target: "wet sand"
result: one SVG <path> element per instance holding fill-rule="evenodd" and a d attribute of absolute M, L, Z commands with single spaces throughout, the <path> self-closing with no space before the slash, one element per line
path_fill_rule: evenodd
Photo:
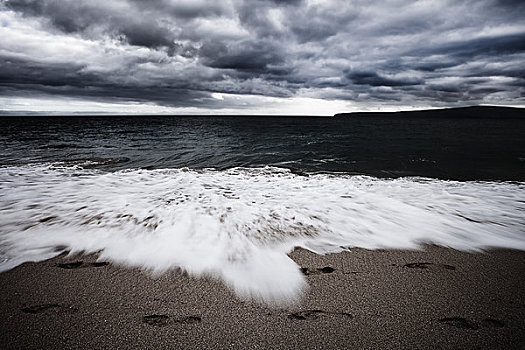
<path fill-rule="evenodd" d="M 239 299 L 219 281 L 212 278 L 192 278 L 175 270 L 156 278 L 144 272 L 98 261 L 94 256 L 61 256 L 44 262 L 24 264 L 12 270 L 0 274 L 1 315 L 0 349 L 102 349 L 106 348 L 147 349 L 217 349 L 228 348 L 251 349 L 293 348 L 372 349 L 406 348 L 415 349 L 524 349 L 525 342 L 525 252 L 508 250 L 494 250 L 484 253 L 468 253 L 430 246 L 423 251 L 371 251 L 356 249 L 351 252 L 321 256 L 299 249 L 289 254 L 301 267 L 309 286 L 300 303 L 278 308 Z"/>

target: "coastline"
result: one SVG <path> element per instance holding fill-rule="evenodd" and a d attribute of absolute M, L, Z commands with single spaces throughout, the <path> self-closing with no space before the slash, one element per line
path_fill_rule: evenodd
<path fill-rule="evenodd" d="M 85 349 L 110 348 L 182 348 L 186 349 L 221 348 L 376 348 L 409 348 L 416 349 L 439 348 L 494 348 L 517 349 L 525 345 L 525 279 L 525 252 L 499 249 L 478 253 L 471 253 L 433 246 L 424 246 L 424 250 L 410 251 L 353 249 L 352 251 L 321 256 L 298 248 L 289 255 L 302 268 L 309 287 L 300 302 L 284 307 L 273 307 L 239 299 L 221 282 L 211 277 L 194 278 L 175 270 L 156 278 L 139 270 L 96 261 L 96 256 L 61 256 L 39 263 L 26 263 L 6 272 L 0 273 L 2 324 L 0 328 L 0 349 L 68 348 Z"/>

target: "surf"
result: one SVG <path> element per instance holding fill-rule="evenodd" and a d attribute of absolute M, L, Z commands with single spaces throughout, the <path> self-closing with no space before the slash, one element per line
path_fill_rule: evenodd
<path fill-rule="evenodd" d="M 26 261 L 39 261 L 67 251 L 71 253 L 98 253 L 100 259 L 160 274 L 171 269 L 181 269 L 193 276 L 213 276 L 225 282 L 238 296 L 270 302 L 294 301 L 307 286 L 299 267 L 286 255 L 296 247 L 301 247 L 319 254 L 338 252 L 356 247 L 368 249 L 417 249 L 423 244 L 432 244 L 470 251 L 492 248 L 508 248 L 525 250 L 525 182 L 449 181 L 416 177 L 390 179 L 340 174 L 323 174 L 297 175 L 286 169 L 272 167 L 192 170 L 187 168 L 147 170 L 133 169 L 111 172 L 57 164 L 28 165 L 0 168 L 0 271 L 8 270 Z"/>

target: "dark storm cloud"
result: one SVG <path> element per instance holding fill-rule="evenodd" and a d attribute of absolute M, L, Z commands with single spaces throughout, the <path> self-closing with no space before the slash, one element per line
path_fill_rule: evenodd
<path fill-rule="evenodd" d="M 243 101 L 233 102 L 211 97 L 213 93 L 283 97 L 308 97 L 368 104 L 391 102 L 400 105 L 457 105 L 475 103 L 523 104 L 525 74 L 522 66 L 525 59 L 525 6 L 522 1 L 500 0 L 461 1 L 385 1 L 231 0 L 216 2 L 200 0 L 94 0 L 89 2 L 69 0 L 8 0 L 0 2 L 0 93 L 11 96 L 43 95 L 80 97 L 95 100 L 123 100 L 149 102 L 167 106 L 227 108 L 243 107 Z"/>
<path fill-rule="evenodd" d="M 0 66 L 0 80 L 4 84 L 17 85 L 23 87 L 24 84 L 37 84 L 43 86 L 77 86 L 81 87 L 96 84 L 98 79 L 95 75 L 86 74 L 82 73 L 83 67 L 73 63 L 67 64 L 56 64 L 48 63 L 44 64 L 27 60 L 13 59 L 3 60 L 3 62 Z"/>
<path fill-rule="evenodd" d="M 25 15 L 42 17 L 48 19 L 54 27 L 66 33 L 82 33 L 89 37 L 91 31 L 101 31 L 122 39 L 133 45 L 148 47 L 171 46 L 175 37 L 169 29 L 158 24 L 144 16 L 138 16 L 137 11 L 131 11 L 125 6 L 109 7 L 93 6 L 93 3 L 79 1 L 57 0 L 38 1 L 34 0 L 10 0 L 7 5 Z"/>
<path fill-rule="evenodd" d="M 495 3 L 497 5 L 509 7 L 512 10 L 522 9 L 525 7 L 525 3 L 521 0 L 496 0 Z"/>
<path fill-rule="evenodd" d="M 227 7 L 220 2 L 200 1 L 199 0 L 193 1 L 181 1 L 159 0 L 131 0 L 137 7 L 143 11 L 149 12 L 152 8 L 159 12 L 162 12 L 179 19 L 184 18 L 188 19 L 200 17 L 211 17 L 223 15 L 227 12 Z"/>
<path fill-rule="evenodd" d="M 424 53 L 425 55 L 440 54 L 457 57 L 460 59 L 470 59 L 479 56 L 495 56 L 507 54 L 521 53 L 525 51 L 525 32 L 517 34 L 494 36 L 469 40 L 459 41 L 448 43 L 442 46 L 428 50 Z"/>
<path fill-rule="evenodd" d="M 256 42 L 252 41 L 238 43 L 229 47 L 211 42 L 206 42 L 202 47 L 200 52 L 203 63 L 207 66 L 215 68 L 239 70 L 242 71 L 249 71 L 263 73 L 268 71 L 270 65 L 280 64 L 284 61 L 283 54 L 278 46 L 272 43 L 261 41 Z"/>
<path fill-rule="evenodd" d="M 419 85 L 424 83 L 423 79 L 405 78 L 393 78 L 380 75 L 376 72 L 370 71 L 349 71 L 344 75 L 355 84 L 358 85 L 383 86 L 402 86 Z"/>

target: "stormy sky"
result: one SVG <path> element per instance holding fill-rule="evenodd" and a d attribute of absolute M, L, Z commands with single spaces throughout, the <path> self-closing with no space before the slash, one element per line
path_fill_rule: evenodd
<path fill-rule="evenodd" d="M 525 2 L 508 0 L 421 0 L 417 1 L 393 0 L 374 1 L 362 0 L 228 0 L 222 1 L 182 0 L 0 0 L 0 112 L 158 113 L 279 114 L 331 114 L 343 111 L 462 106 L 480 104 L 525 105 Z"/>

